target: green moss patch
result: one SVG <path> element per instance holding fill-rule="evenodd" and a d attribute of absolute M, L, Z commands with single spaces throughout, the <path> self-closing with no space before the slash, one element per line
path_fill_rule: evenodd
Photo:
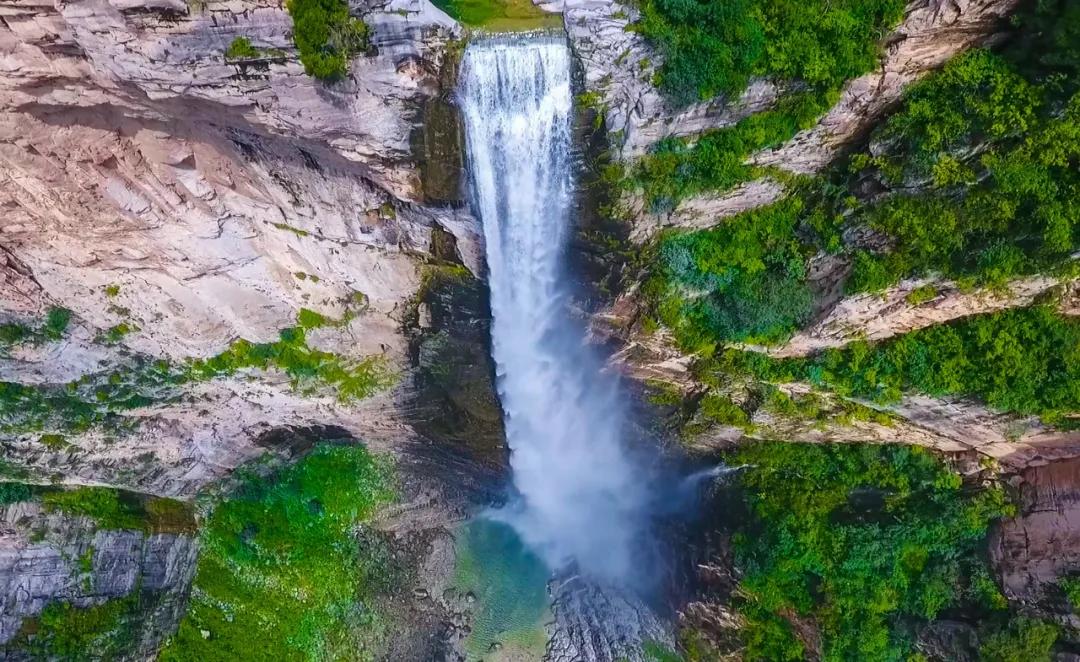
<path fill-rule="evenodd" d="M 194 511 L 190 504 L 172 499 L 138 494 L 107 487 L 82 487 L 68 490 L 57 490 L 53 488 L 39 488 L 43 505 L 47 511 L 58 511 L 69 515 L 90 517 L 102 529 L 127 529 L 140 530 L 150 533 L 192 533 L 195 529 Z"/>
<path fill-rule="evenodd" d="M 375 597 L 397 585 L 394 565 L 386 546 L 374 533 L 357 534 L 359 527 L 393 497 L 390 472 L 385 462 L 357 446 L 322 446 L 295 465 L 268 477 L 248 476 L 232 496 L 217 506 L 202 529 L 202 549 L 189 608 L 176 634 L 160 653 L 162 662 L 245 659 L 300 660 L 372 659 L 381 624 L 371 604 Z"/>

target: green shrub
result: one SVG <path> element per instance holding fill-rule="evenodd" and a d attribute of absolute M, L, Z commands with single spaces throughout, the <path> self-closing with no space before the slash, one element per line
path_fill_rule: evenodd
<path fill-rule="evenodd" d="M 740 608 L 747 620 L 747 659 L 791 660 L 803 658 L 802 646 L 792 633 L 785 615 L 811 618 L 821 630 L 822 659 L 901 660 L 914 651 L 905 633 L 910 623 L 934 618 L 946 608 L 960 606 L 982 561 L 980 553 L 990 523 L 1014 512 L 1000 486 L 975 490 L 965 488 L 959 475 L 920 447 L 852 444 L 828 445 L 764 442 L 743 447 L 726 459 L 729 464 L 747 464 L 752 468 L 739 475 L 751 516 L 734 538 L 737 562 L 743 573 L 738 591 L 746 597 Z"/>
<path fill-rule="evenodd" d="M 0 324 L 0 352 L 9 347 L 24 343 L 38 344 L 53 341 L 60 340 L 70 324 L 72 314 L 70 310 L 60 307 L 50 307 L 47 312 L 44 320 L 33 327 L 22 323 L 12 322 Z"/>
<path fill-rule="evenodd" d="M 1050 662 L 1053 645 L 1059 634 L 1059 628 L 1053 624 L 1024 617 L 1017 617 L 1008 624 L 1007 628 L 993 632 L 983 637 L 980 647 L 980 657 L 985 662 Z"/>
<path fill-rule="evenodd" d="M 253 59 L 260 57 L 260 50 L 252 45 L 251 41 L 246 37 L 238 36 L 233 39 L 225 53 L 226 59 Z"/>
<path fill-rule="evenodd" d="M 63 335 L 69 325 L 71 317 L 71 311 L 65 308 L 57 307 L 52 307 L 47 312 L 44 326 L 42 332 L 47 339 L 52 340 L 59 340 Z"/>
<path fill-rule="evenodd" d="M 702 417 L 708 420 L 720 424 L 747 429 L 751 424 L 749 415 L 728 397 L 717 394 L 706 394 L 699 403 L 699 411 Z"/>
<path fill-rule="evenodd" d="M 372 516 L 376 509 L 392 499 L 388 467 L 361 447 L 322 446 L 295 465 L 268 479 L 250 476 L 231 497 L 217 506 L 205 524 L 201 539 L 202 548 L 189 609 L 178 630 L 160 653 L 162 662 L 244 659 L 307 660 L 368 659 L 380 619 L 372 606 L 373 598 L 397 585 L 393 562 L 384 545 L 372 534 L 357 540 L 356 527 Z"/>
<path fill-rule="evenodd" d="M 32 655 L 33 659 L 64 660 L 101 660 L 128 659 L 137 640 L 137 635 L 132 626 L 140 609 L 137 596 L 133 595 L 125 598 L 109 600 L 101 604 L 83 608 L 77 607 L 68 602 L 50 602 L 36 618 L 27 619 L 13 643 L 15 650 L 24 650 Z"/>
<path fill-rule="evenodd" d="M 1074 576 L 1059 579 L 1059 584 L 1069 603 L 1074 613 L 1080 610 L 1080 577 Z"/>
<path fill-rule="evenodd" d="M 348 3 L 344 0 L 288 0 L 286 6 L 293 20 L 293 38 L 299 52 L 300 59 L 309 75 L 322 80 L 333 81 L 344 77 L 347 72 L 348 62 L 351 57 L 366 50 L 368 46 L 368 26 L 361 20 L 350 16 Z"/>
<path fill-rule="evenodd" d="M 809 318 L 812 300 L 805 276 L 805 247 L 795 238 L 794 229 L 803 203 L 794 197 L 782 202 L 741 215 L 712 230 L 668 235 L 660 241 L 654 274 L 646 289 L 653 300 L 659 317 L 666 325 L 675 330 L 681 346 L 687 350 L 709 352 L 718 341 L 776 342 L 784 339 Z"/>
<path fill-rule="evenodd" d="M 945 154 L 980 142 L 991 141 L 1022 135 L 1034 127 L 1042 100 L 1040 91 L 1016 72 L 1007 60 L 984 49 L 975 49 L 951 59 L 941 71 L 910 88 L 904 95 L 904 109 L 890 118 L 883 127 L 883 138 L 903 141 L 905 155 L 912 167 L 926 173 Z"/>
<path fill-rule="evenodd" d="M 0 505 L 4 505 L 27 501 L 31 499 L 33 495 L 30 487 L 26 484 L 13 482 L 0 482 Z"/>

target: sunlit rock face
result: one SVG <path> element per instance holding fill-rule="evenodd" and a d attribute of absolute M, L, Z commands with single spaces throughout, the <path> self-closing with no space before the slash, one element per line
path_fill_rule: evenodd
<path fill-rule="evenodd" d="M 37 384 L 60 384 L 127 364 L 132 353 L 175 361 L 218 354 L 237 338 L 270 343 L 307 307 L 330 317 L 354 316 L 345 328 L 312 333 L 311 345 L 347 357 L 381 356 L 405 385 L 412 367 L 401 317 L 420 285 L 419 267 L 428 257 L 435 230 L 453 235 L 462 263 L 480 274 L 479 232 L 465 210 L 428 202 L 418 167 L 431 150 L 453 151 L 453 145 L 422 140 L 425 104 L 444 93 L 448 45 L 462 34 L 458 24 L 424 0 L 368 2 L 354 9 L 371 27 L 371 49 L 351 62 L 348 78 L 330 85 L 306 76 L 292 45 L 292 20 L 279 2 L 127 3 L 94 0 L 62 4 L 25 4 L 10 8 L 0 32 L 3 74 L 0 79 L 0 238 L 0 319 L 39 319 L 51 305 L 73 310 L 72 330 L 61 342 L 16 350 L 0 359 L 0 379 Z M 188 494 L 262 451 L 252 439 L 275 426 L 330 422 L 377 441 L 393 442 L 406 429 L 393 393 L 358 407 L 344 407 L 331 395 L 300 398 L 284 376 L 269 374 L 254 382 L 244 377 L 201 385 L 185 401 L 155 405 L 139 412 L 140 429 L 117 443 L 92 431 L 62 453 L 48 451 L 23 434 L 4 439 L 5 451 L 17 465 L 48 467 L 68 482 L 104 482 L 162 494 Z M 237 36 L 273 53 L 256 62 L 228 62 L 223 53 Z M 100 332 L 121 323 L 137 329 L 111 347 L 94 341 Z M 130 458 L 154 453 L 153 462 L 131 465 Z"/>

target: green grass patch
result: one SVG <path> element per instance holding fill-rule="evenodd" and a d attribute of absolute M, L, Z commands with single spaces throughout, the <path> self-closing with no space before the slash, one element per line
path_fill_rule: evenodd
<path fill-rule="evenodd" d="M 374 534 L 357 535 L 357 528 L 393 497 L 390 469 L 383 460 L 356 446 L 321 446 L 299 462 L 270 477 L 249 476 L 232 496 L 217 506 L 202 529 L 202 548 L 189 609 L 177 632 L 160 653 L 162 662 L 250 659 L 297 660 L 373 659 L 373 642 L 381 628 L 379 615 L 371 608 L 374 598 L 398 586 L 394 564 L 384 543 Z"/>
<path fill-rule="evenodd" d="M 189 533 L 195 530 L 194 508 L 189 504 L 168 498 L 147 496 L 106 487 L 82 487 L 69 490 L 44 490 L 40 499 L 48 512 L 58 511 L 69 515 L 89 517 L 102 529 L 125 529 L 140 530 L 150 533 Z"/>
<path fill-rule="evenodd" d="M 432 0 L 435 5 L 456 20 L 469 27 L 478 28 L 494 32 L 511 32 L 536 30 L 562 27 L 562 15 L 546 12 L 535 6 L 531 0 Z"/>

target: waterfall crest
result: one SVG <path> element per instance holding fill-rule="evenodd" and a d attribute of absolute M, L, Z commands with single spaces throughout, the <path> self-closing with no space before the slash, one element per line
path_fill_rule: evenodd
<path fill-rule="evenodd" d="M 571 227 L 571 206 L 574 180 L 571 158 L 573 113 L 570 52 L 563 39 L 530 37 L 493 39 L 470 44 L 462 63 L 460 100 L 465 122 L 472 205 L 484 228 L 493 320 L 492 341 L 498 392 L 504 409 L 516 499 L 496 515 L 513 525 L 554 570 L 576 561 L 580 570 L 600 579 L 623 582 L 633 566 L 633 543 L 641 528 L 646 498 L 645 480 L 627 454 L 623 441 L 626 418 L 616 378 L 603 371 L 603 364 L 584 341 L 584 328 L 569 315 L 564 256 Z"/>

